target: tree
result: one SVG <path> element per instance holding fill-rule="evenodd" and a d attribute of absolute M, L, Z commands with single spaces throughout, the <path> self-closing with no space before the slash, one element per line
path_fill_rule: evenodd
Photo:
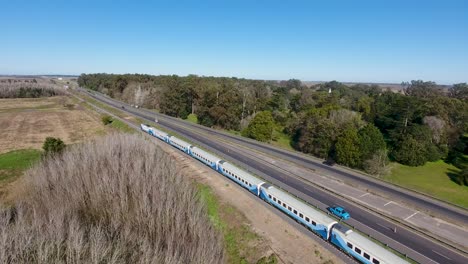
<path fill-rule="evenodd" d="M 335 148 L 336 152 L 336 161 L 341 164 L 351 167 L 357 167 L 360 163 L 361 156 L 359 148 L 359 139 L 357 131 L 355 128 L 347 128 L 343 133 L 340 137 L 339 135 Z"/>
<path fill-rule="evenodd" d="M 468 100 L 468 84 L 466 83 L 461 83 L 457 84 L 454 84 L 452 88 L 450 88 L 449 93 L 450 96 L 461 100 Z"/>
<path fill-rule="evenodd" d="M 444 135 L 445 131 L 446 122 L 442 119 L 439 118 L 435 116 L 427 116 L 423 118 L 423 123 L 429 127 L 432 133 L 432 139 L 434 143 L 439 144 L 441 141 L 441 137 Z"/>
<path fill-rule="evenodd" d="M 267 111 L 262 111 L 257 114 L 252 120 L 243 134 L 251 138 L 261 141 L 265 142 L 271 140 L 274 126 L 274 121 L 271 112 Z"/>
<path fill-rule="evenodd" d="M 351 126 L 352 127 L 357 129 L 361 128 L 364 124 L 359 113 L 350 110 L 344 109 L 338 109 L 336 110 L 330 110 L 329 112 L 328 119 L 341 131 Z"/>
<path fill-rule="evenodd" d="M 364 161 L 363 163 L 363 167 L 366 172 L 372 175 L 379 176 L 386 174 L 388 170 L 388 166 L 387 166 L 389 162 L 388 158 L 388 154 L 386 149 L 379 149 L 378 151 L 374 153 L 370 159 Z"/>
<path fill-rule="evenodd" d="M 326 118 L 327 111 L 324 111 L 316 109 L 312 109 L 307 114 L 303 114 L 296 119 L 300 122 L 291 125 L 290 132 L 293 136 L 293 147 L 305 153 L 310 153 L 321 158 L 327 158 L 331 152 L 334 141 L 336 138 L 336 132 L 337 130 L 333 123 L 331 123 L 329 119 Z"/>
<path fill-rule="evenodd" d="M 43 147 L 42 147 L 45 152 L 46 155 L 54 154 L 59 153 L 66 147 L 65 143 L 59 138 L 49 137 L 48 136 L 43 144 Z"/>
<path fill-rule="evenodd" d="M 368 124 L 358 132 L 359 140 L 359 148 L 361 155 L 361 161 L 369 160 L 379 151 L 386 149 L 386 144 L 383 136 L 379 129 L 372 124 Z"/>
<path fill-rule="evenodd" d="M 422 98 L 429 98 L 434 97 L 438 95 L 441 95 L 441 89 L 438 88 L 436 83 L 434 82 L 425 82 L 421 80 L 417 80 L 417 81 L 413 80 L 407 87 L 405 90 L 405 94 L 410 96 Z"/>
<path fill-rule="evenodd" d="M 462 170 L 459 174 L 459 183 L 460 185 L 463 184 L 467 186 L 468 186 L 468 168 L 466 168 Z"/>
<path fill-rule="evenodd" d="M 396 143 L 396 148 L 392 152 L 392 157 L 398 162 L 405 165 L 414 166 L 421 166 L 425 164 L 427 160 L 426 153 L 426 145 L 416 139 L 410 135 L 402 140 L 397 144 Z"/>

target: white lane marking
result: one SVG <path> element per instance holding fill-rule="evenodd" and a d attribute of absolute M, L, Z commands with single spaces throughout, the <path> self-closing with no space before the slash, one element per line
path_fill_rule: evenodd
<path fill-rule="evenodd" d="M 406 218 L 405 217 L 405 221 L 417 214 L 419 212 L 416 212 Z"/>
<path fill-rule="evenodd" d="M 386 206 L 391 203 L 393 203 L 393 201 L 391 201 L 387 202 L 384 206 Z"/>
<path fill-rule="evenodd" d="M 359 197 L 363 197 L 370 194 L 368 193 L 366 193 L 362 195 Z"/>
<path fill-rule="evenodd" d="M 383 225 L 378 223 L 375 223 L 378 225 L 387 229 L 389 229 L 389 227 Z"/>
<path fill-rule="evenodd" d="M 433 252 L 449 260 L 453 260 L 448 257 L 436 251 L 432 250 Z"/>

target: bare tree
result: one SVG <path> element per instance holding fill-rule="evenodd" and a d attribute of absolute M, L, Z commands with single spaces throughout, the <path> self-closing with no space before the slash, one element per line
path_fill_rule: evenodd
<path fill-rule="evenodd" d="M 423 123 L 427 125 L 430 129 L 432 132 L 432 140 L 438 145 L 441 141 L 441 137 L 445 134 L 446 122 L 442 119 L 436 116 L 427 116 L 423 118 Z"/>
<path fill-rule="evenodd" d="M 27 173 L 25 180 L 28 187 L 27 195 L 10 209 L 0 210 L 0 263 L 224 263 L 224 253 L 221 235 L 212 225 L 192 183 L 182 175 L 179 165 L 154 145 L 135 135 L 112 135 L 101 140 L 71 147 L 61 155 L 46 159 Z"/>
<path fill-rule="evenodd" d="M 339 110 L 334 110 L 330 111 L 329 115 L 329 119 L 336 127 L 340 129 L 344 129 L 347 125 L 352 124 L 357 130 L 365 125 L 365 122 L 361 120 L 361 115 L 357 112 L 345 109 L 337 109 Z"/>
<path fill-rule="evenodd" d="M 380 177 L 388 173 L 389 171 L 389 167 L 388 165 L 389 163 L 387 150 L 379 150 L 373 155 L 371 159 L 364 161 L 364 168 L 366 172 L 372 175 Z"/>

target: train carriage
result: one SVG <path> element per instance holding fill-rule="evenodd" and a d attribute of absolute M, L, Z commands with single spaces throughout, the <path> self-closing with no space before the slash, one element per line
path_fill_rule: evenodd
<path fill-rule="evenodd" d="M 330 242 L 349 254 L 363 263 L 370 264 L 407 264 L 408 262 L 364 236 L 346 227 L 339 224 L 336 224 L 333 228 L 331 234 Z"/>
<path fill-rule="evenodd" d="M 261 188 L 261 198 L 267 201 L 274 206 L 278 208 L 319 235 L 324 239 L 328 240 L 332 226 L 338 222 L 322 212 L 303 202 L 289 194 L 268 184 L 263 184 Z"/>
<path fill-rule="evenodd" d="M 148 125 L 142 124 L 141 125 L 141 130 L 151 135 L 152 136 L 156 137 L 163 141 L 168 142 L 169 135 L 166 133 L 162 131 Z"/>
<path fill-rule="evenodd" d="M 245 171 L 240 169 L 229 163 L 224 161 L 219 161 L 218 171 L 224 175 L 242 186 L 247 189 L 251 192 L 258 196 L 260 192 L 260 186 L 265 182 L 260 179 Z"/>
<path fill-rule="evenodd" d="M 153 127 L 151 127 L 150 134 L 166 142 L 168 142 L 169 136 L 168 134 L 164 132 Z"/>
<path fill-rule="evenodd" d="M 215 170 L 218 171 L 219 162 L 222 160 L 214 155 L 213 155 L 204 150 L 197 147 L 192 147 L 190 151 L 191 155 L 191 156 L 209 166 Z"/>
<path fill-rule="evenodd" d="M 177 138 L 173 136 L 169 136 L 168 139 L 168 143 L 173 146 L 177 148 L 190 155 L 191 144 L 183 140 Z"/>

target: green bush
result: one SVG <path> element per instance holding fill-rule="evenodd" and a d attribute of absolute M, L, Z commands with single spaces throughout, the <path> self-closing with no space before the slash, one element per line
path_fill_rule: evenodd
<path fill-rule="evenodd" d="M 273 132 L 274 125 L 274 121 L 271 112 L 267 111 L 262 111 L 257 114 L 252 120 L 244 131 L 242 131 L 242 135 L 252 138 L 259 141 L 266 142 L 271 140 Z"/>
<path fill-rule="evenodd" d="M 61 152 L 66 146 L 64 142 L 59 138 L 47 137 L 44 143 L 42 148 L 44 149 L 46 155 L 51 154 L 53 154 Z"/>
<path fill-rule="evenodd" d="M 107 125 L 113 122 L 113 120 L 111 116 L 109 115 L 105 115 L 101 117 L 102 123 L 105 125 Z"/>

